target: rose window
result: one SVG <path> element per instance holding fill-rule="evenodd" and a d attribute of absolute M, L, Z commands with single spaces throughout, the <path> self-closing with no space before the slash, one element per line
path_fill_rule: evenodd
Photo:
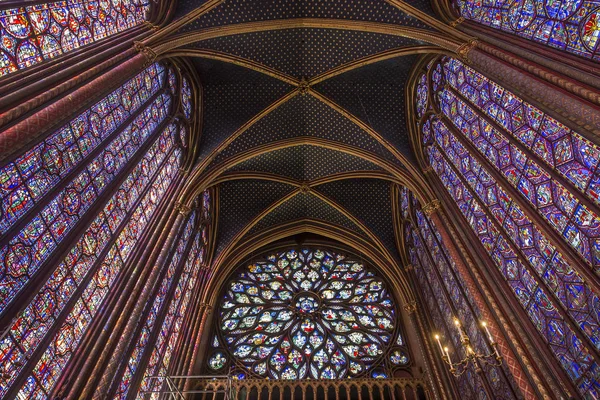
<path fill-rule="evenodd" d="M 385 356 L 390 357 L 389 347 L 395 344 L 395 306 L 382 279 L 358 262 L 328 251 L 304 249 L 300 251 L 292 250 L 272 255 L 243 269 L 226 285 L 224 297 L 219 310 L 219 334 L 215 337 L 213 346 L 221 346 L 231 355 L 231 364 L 255 375 L 277 379 L 333 379 L 363 375 L 385 361 Z M 209 367 L 217 356 L 219 368 L 226 364 L 220 349 L 209 358 Z"/>

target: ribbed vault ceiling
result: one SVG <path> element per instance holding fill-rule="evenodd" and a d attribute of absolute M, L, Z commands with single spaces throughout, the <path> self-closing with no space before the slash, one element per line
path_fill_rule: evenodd
<path fill-rule="evenodd" d="M 234 28 L 241 24 L 304 18 L 339 20 L 340 30 L 334 26 L 247 31 L 192 43 L 185 48 L 196 53 L 192 60 L 202 85 L 203 107 L 203 127 L 199 156 L 206 170 L 218 169 L 223 172 L 214 183 L 219 187 L 219 216 L 216 257 L 236 243 L 269 228 L 294 221 L 318 220 L 367 238 L 386 250 L 398 261 L 393 228 L 390 168 L 406 171 L 415 162 L 407 139 L 405 91 L 409 74 L 420 52 L 430 48 L 429 44 L 397 35 L 343 29 L 344 21 L 362 21 L 431 30 L 426 24 L 404 13 L 384 0 L 226 0 L 178 32 L 188 34 L 214 27 Z M 179 2 L 176 17 L 181 16 L 202 5 L 204 1 L 183 0 Z M 434 15 L 427 0 L 408 2 L 430 15 Z"/>

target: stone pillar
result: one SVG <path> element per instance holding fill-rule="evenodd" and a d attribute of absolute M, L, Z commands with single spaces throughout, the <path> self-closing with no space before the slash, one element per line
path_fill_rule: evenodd
<path fill-rule="evenodd" d="M 482 316 L 488 324 L 489 329 L 498 344 L 498 349 L 514 379 L 524 398 L 534 400 L 538 398 L 538 394 L 531 384 L 528 376 L 522 368 L 519 359 L 524 357 L 514 353 L 498 324 L 496 319 L 487 304 L 480 291 L 481 283 L 476 283 L 472 277 L 467 266 L 454 242 L 449 222 L 442 214 L 441 205 L 439 200 L 434 200 L 423 206 L 422 210 L 434 225 L 441 237 L 443 243 L 454 262 L 459 273 L 473 298 L 471 299 L 480 312 Z M 536 384 L 538 390 L 544 396 L 548 396 L 544 388 L 541 384 Z M 533 371 L 529 371 L 530 375 L 538 382 Z M 504 328 L 508 331 L 508 326 Z"/>
<path fill-rule="evenodd" d="M 97 94 L 105 91 L 107 87 L 116 87 L 115 82 L 124 83 L 124 77 L 129 77 L 142 70 L 146 61 L 146 55 L 138 54 L 133 57 L 65 96 L 0 133 L 0 162 L 16 152 L 22 149 L 28 144 L 40 138 L 52 128 L 57 127 L 65 121 L 66 116 L 71 116 L 77 111 L 83 110 L 97 100 Z M 4 124 L 4 120 L 11 117 L 10 113 L 0 114 L 0 125 Z"/>
<path fill-rule="evenodd" d="M 127 354 L 127 349 L 146 305 L 158 279 L 181 228 L 191 210 L 187 205 L 177 204 L 176 208 L 178 212 L 170 229 L 165 230 L 157 242 L 152 252 L 147 260 L 140 260 L 138 265 L 144 265 L 150 269 L 149 276 L 137 283 L 141 285 L 130 295 L 127 303 L 123 309 L 121 334 L 111 336 L 106 346 L 107 349 L 115 348 L 103 373 L 102 378 L 96 387 L 93 398 L 102 399 L 109 390 L 114 379 L 120 379 L 120 376 L 115 376 L 121 362 L 127 362 L 121 358 Z M 116 326 L 114 330 L 118 332 L 120 327 Z"/>
<path fill-rule="evenodd" d="M 467 64 L 508 89 L 515 92 L 525 100 L 553 112 L 554 116 L 566 125 L 582 134 L 595 143 L 600 143 L 600 96 L 597 92 L 583 88 L 564 78 L 556 76 L 544 69 L 530 65 L 508 54 L 485 43 L 477 42 L 475 46 L 467 47 L 462 55 Z"/>

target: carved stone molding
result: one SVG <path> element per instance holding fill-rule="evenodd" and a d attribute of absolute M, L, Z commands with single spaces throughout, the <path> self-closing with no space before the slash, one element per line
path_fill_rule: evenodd
<path fill-rule="evenodd" d="M 181 175 L 185 177 L 186 176 L 190 173 L 189 169 L 181 168 L 179 168 L 179 172 Z"/>
<path fill-rule="evenodd" d="M 155 31 L 160 29 L 160 26 L 154 24 L 148 21 L 144 21 L 144 25 Z"/>
<path fill-rule="evenodd" d="M 441 209 L 441 204 L 439 200 L 435 199 L 428 203 L 423 206 L 422 209 L 426 216 L 430 216 Z"/>
<path fill-rule="evenodd" d="M 157 57 L 157 53 L 150 47 L 139 41 L 134 41 L 134 49 L 138 52 L 144 55 L 144 56 L 146 60 L 144 64 L 144 67 L 146 67 L 153 63 L 156 59 Z"/>
<path fill-rule="evenodd" d="M 416 301 L 412 301 L 404 304 L 403 307 L 406 312 L 410 314 L 416 312 L 417 308 Z"/>
<path fill-rule="evenodd" d="M 185 204 L 178 202 L 177 202 L 175 206 L 175 208 L 181 215 L 186 216 L 191 212 L 191 207 Z"/>
<path fill-rule="evenodd" d="M 300 192 L 305 193 L 309 193 L 311 192 L 311 188 L 308 183 L 303 183 L 300 187 Z"/>
<path fill-rule="evenodd" d="M 461 16 L 457 19 L 449 23 L 449 24 L 451 27 L 455 27 L 465 21 L 465 18 Z"/>
<path fill-rule="evenodd" d="M 463 44 L 458 48 L 456 52 L 459 57 L 466 63 L 470 63 L 469 54 L 472 49 L 477 46 L 478 42 L 478 40 L 477 39 L 473 39 L 468 42 Z"/>
<path fill-rule="evenodd" d="M 429 167 L 424 168 L 422 172 L 426 175 L 429 174 L 433 173 L 434 171 L 432 166 L 427 166 Z"/>
<path fill-rule="evenodd" d="M 298 89 L 301 95 L 305 95 L 309 93 L 308 92 L 310 87 L 308 80 L 306 78 L 302 78 L 300 82 L 298 84 Z"/>

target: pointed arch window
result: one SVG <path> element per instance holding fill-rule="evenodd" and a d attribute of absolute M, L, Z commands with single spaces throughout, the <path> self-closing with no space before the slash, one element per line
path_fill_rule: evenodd
<path fill-rule="evenodd" d="M 167 67 L 157 63 L 150 66 L 20 157 L 2 168 L 2 210 L 5 215 L 13 215 L 10 221 L 3 220 L 0 251 L 0 266 L 5 273 L 1 276 L 0 317 L 10 328 L 0 342 L 0 396 L 33 398 L 49 396 L 61 375 L 137 246 L 142 233 L 149 227 L 153 216 L 178 173 L 183 151 L 179 144 L 179 127 L 175 121 L 169 121 L 173 101 L 167 85 Z M 13 212 L 15 203 L 24 205 L 17 212 Z"/>
<path fill-rule="evenodd" d="M 457 60 L 445 57 L 430 67 L 432 97 L 420 121 L 421 137 L 428 161 L 511 290 L 568 375 L 582 393 L 600 390 L 598 385 L 600 374 L 596 359 L 600 343 L 600 316 L 595 308 L 600 299 L 583 277 L 597 275 L 600 262 L 600 219 L 597 213 L 597 167 L 600 150 L 596 145 Z"/>
<path fill-rule="evenodd" d="M 453 4 L 460 15 L 469 20 L 562 50 L 584 57 L 596 60 L 600 60 L 600 0 L 566 0 L 562 1 L 548 0 L 503 0 L 491 1 L 469 0 L 453 0 Z"/>
<path fill-rule="evenodd" d="M 434 224 L 423 212 L 419 203 L 405 187 L 400 190 L 400 202 L 402 211 L 404 242 L 407 246 L 407 256 L 414 269 L 424 303 L 428 310 L 438 334 L 446 339 L 452 347 L 453 358 L 465 358 L 464 350 L 459 335 L 454 326 L 454 318 L 459 318 L 477 352 L 487 354 L 492 351 L 490 343 L 480 327 L 481 315 L 476 305 L 471 301 L 472 297 L 453 260 L 448 253 Z M 486 364 L 482 366 L 486 379 L 498 398 L 507 399 L 517 398 L 510 384 L 509 373 L 503 369 Z M 458 380 L 461 394 L 466 399 L 475 399 L 485 397 L 485 391 L 480 380 L 470 372 L 461 376 Z"/>
<path fill-rule="evenodd" d="M 185 262 L 183 271 L 169 303 L 162 303 L 161 314 L 154 324 L 158 330 L 154 343 L 146 346 L 144 350 L 146 356 L 149 357 L 145 368 L 137 368 L 137 374 L 141 381 L 138 394 L 147 394 L 161 390 L 166 383 L 163 378 L 155 377 L 165 377 L 169 372 L 173 372 L 173 367 L 170 362 L 176 345 L 182 340 L 181 335 L 183 325 L 182 321 L 194 308 L 190 302 L 195 291 L 199 290 L 198 283 L 203 279 L 200 269 L 206 266 L 209 242 L 211 202 L 210 190 L 203 192 L 200 210 L 200 227 L 196 232 L 190 249 Z"/>
<path fill-rule="evenodd" d="M 27 6 L 0 10 L 0 78 L 9 74 L 57 57 L 61 55 L 126 30 L 142 23 L 145 19 L 151 3 L 146 0 L 70 0 L 44 3 Z"/>

